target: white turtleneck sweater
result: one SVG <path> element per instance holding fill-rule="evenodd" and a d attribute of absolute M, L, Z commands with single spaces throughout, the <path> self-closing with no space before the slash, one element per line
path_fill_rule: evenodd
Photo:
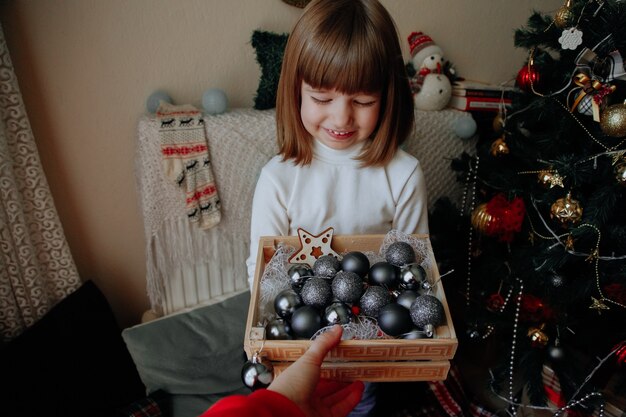
<path fill-rule="evenodd" d="M 313 161 L 307 166 L 297 166 L 290 160 L 282 162 L 282 156 L 275 156 L 263 168 L 257 183 L 252 206 L 250 256 L 247 261 L 249 283 L 252 285 L 260 236 L 276 236 L 297 235 L 297 229 L 301 228 L 316 236 L 329 227 L 334 227 L 334 235 L 357 234 L 384 234 L 393 229 L 408 233 L 428 233 L 426 186 L 420 164 L 416 158 L 399 149 L 390 163 L 384 167 L 359 167 L 359 162 L 354 159 L 361 151 L 363 143 L 358 143 L 345 150 L 335 150 L 315 140 Z"/>

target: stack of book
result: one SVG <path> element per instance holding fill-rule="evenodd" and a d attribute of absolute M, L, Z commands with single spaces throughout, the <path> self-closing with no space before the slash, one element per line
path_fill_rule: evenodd
<path fill-rule="evenodd" d="M 517 89 L 512 86 L 503 86 L 468 80 L 462 80 L 460 81 L 455 81 L 452 86 L 452 94 L 448 106 L 452 108 L 464 111 L 481 112 L 496 112 L 503 106 L 510 106 L 512 101 L 512 96 Z"/>

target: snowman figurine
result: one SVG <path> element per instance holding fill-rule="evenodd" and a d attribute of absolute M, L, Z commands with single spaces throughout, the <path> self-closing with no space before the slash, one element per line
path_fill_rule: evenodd
<path fill-rule="evenodd" d="M 419 110 L 440 110 L 446 107 L 451 97 L 451 85 L 450 81 L 443 71 L 444 58 L 442 49 L 434 43 L 432 38 L 422 32 L 414 32 L 409 35 L 408 40 L 410 46 L 411 62 L 416 70 L 416 74 L 411 81 L 412 87 L 414 91 L 414 99 L 415 107 Z"/>

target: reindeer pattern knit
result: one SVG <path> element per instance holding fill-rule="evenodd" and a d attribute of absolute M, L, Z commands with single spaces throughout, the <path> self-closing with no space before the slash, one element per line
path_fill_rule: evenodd
<path fill-rule="evenodd" d="M 212 170 L 207 139 L 205 135 L 204 122 L 201 112 L 191 105 L 173 105 L 165 102 L 161 102 L 156 114 L 159 125 L 159 134 L 161 141 L 162 164 L 165 175 L 185 191 L 185 205 L 188 219 L 193 222 L 197 222 L 200 228 L 205 229 L 211 228 L 219 223 L 221 218 L 220 201 Z"/>

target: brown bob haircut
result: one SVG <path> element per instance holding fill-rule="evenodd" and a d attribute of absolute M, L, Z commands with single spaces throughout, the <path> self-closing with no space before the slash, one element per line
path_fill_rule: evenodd
<path fill-rule="evenodd" d="M 335 89 L 346 94 L 381 92 L 381 103 L 379 121 L 371 139 L 358 158 L 364 166 L 383 166 L 392 159 L 397 149 L 405 140 L 412 130 L 414 121 L 413 101 L 395 24 L 388 12 L 377 0 L 313 0 L 305 9 L 289 36 L 283 60 L 277 95 L 276 117 L 279 152 L 284 160 L 293 159 L 295 163 L 305 165 L 311 162 L 313 154 L 313 139 L 303 126 L 300 115 L 301 97 L 301 86 L 303 81 L 315 88 L 324 89 Z"/>

